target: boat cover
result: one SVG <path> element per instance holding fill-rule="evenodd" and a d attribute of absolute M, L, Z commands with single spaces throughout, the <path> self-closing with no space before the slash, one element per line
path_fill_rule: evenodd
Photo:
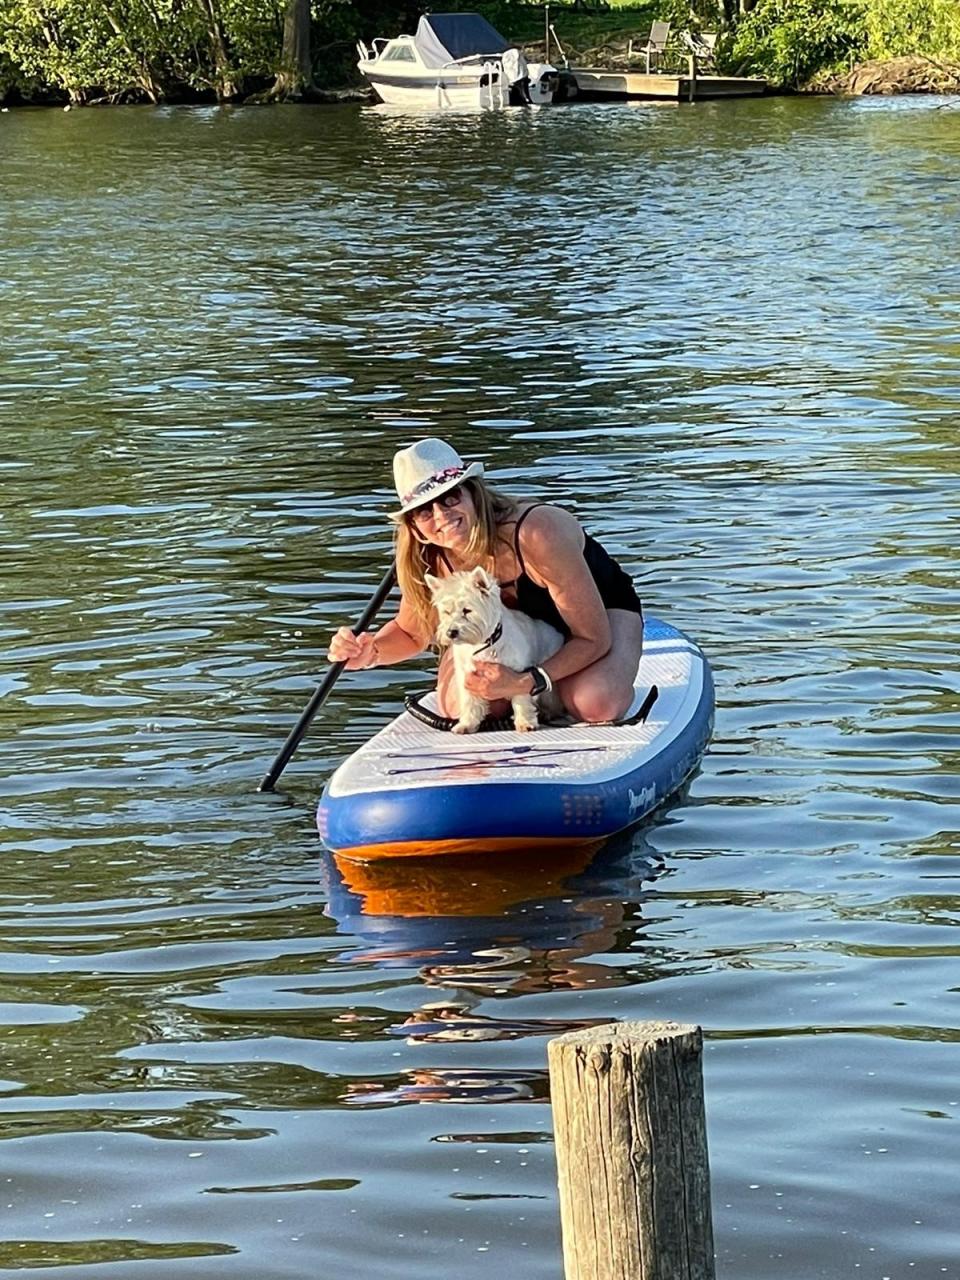
<path fill-rule="evenodd" d="M 420 18 L 415 38 L 416 47 L 425 66 L 431 68 L 440 68 L 454 61 L 473 55 L 498 55 L 509 47 L 508 43 L 485 18 L 476 13 L 426 14 Z"/>

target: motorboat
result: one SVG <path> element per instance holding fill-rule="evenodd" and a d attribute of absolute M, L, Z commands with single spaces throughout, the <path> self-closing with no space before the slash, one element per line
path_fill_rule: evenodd
<path fill-rule="evenodd" d="M 401 35 L 391 39 L 375 38 L 370 49 L 364 42 L 357 43 L 358 69 L 384 103 L 392 106 L 422 108 L 498 108 L 513 104 L 545 105 L 551 103 L 560 81 L 557 68 L 545 63 L 528 63 L 522 52 L 507 41 L 485 18 L 475 12 L 422 15 L 415 35 Z"/>

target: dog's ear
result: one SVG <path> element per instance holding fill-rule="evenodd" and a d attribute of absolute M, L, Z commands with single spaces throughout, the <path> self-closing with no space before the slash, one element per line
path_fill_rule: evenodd
<path fill-rule="evenodd" d="M 431 595 L 434 595 L 441 584 L 441 580 L 428 572 L 424 575 L 424 582 Z"/>
<path fill-rule="evenodd" d="M 472 584 L 485 593 L 489 593 L 493 586 L 493 582 L 486 570 L 481 566 L 477 566 L 470 574 Z"/>

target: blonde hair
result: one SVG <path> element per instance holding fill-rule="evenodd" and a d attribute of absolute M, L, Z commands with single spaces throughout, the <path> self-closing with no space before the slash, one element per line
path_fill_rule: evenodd
<path fill-rule="evenodd" d="M 441 548 L 423 539 L 418 532 L 411 513 L 407 513 L 395 526 L 395 556 L 398 581 L 404 601 L 412 610 L 424 635 L 432 638 L 436 629 L 436 616 L 425 580 L 427 572 L 439 577 L 438 570 L 445 562 Z M 515 500 L 487 486 L 481 478 L 471 478 L 463 482 L 463 486 L 470 494 L 475 507 L 476 519 L 465 553 L 471 568 L 479 564 L 493 574 L 497 545 L 501 538 L 498 526 L 517 509 Z"/>

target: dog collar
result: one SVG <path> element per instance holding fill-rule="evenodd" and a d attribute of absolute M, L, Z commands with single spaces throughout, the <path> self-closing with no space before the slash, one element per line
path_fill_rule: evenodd
<path fill-rule="evenodd" d="M 478 648 L 474 652 L 475 656 L 488 649 L 500 639 L 502 634 L 502 623 L 499 622 L 490 637 Z"/>

